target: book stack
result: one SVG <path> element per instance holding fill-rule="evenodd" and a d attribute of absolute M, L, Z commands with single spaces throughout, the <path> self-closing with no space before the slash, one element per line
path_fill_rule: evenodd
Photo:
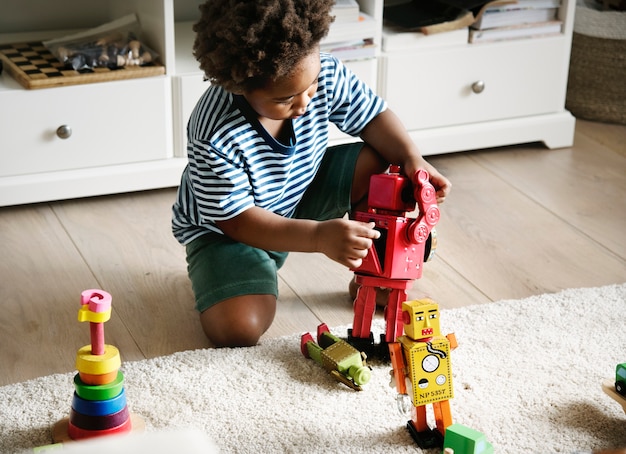
<path fill-rule="evenodd" d="M 332 54 L 341 60 L 345 61 L 358 60 L 372 58 L 376 56 L 376 46 L 373 38 L 364 38 L 340 42 L 322 43 L 320 47 L 322 52 L 326 52 Z"/>
<path fill-rule="evenodd" d="M 375 43 L 375 39 L 377 27 L 376 21 L 369 15 L 360 12 L 359 5 L 355 0 L 336 0 L 330 14 L 335 18 L 327 36 L 322 41 L 320 47 L 321 51 L 331 53 L 341 60 L 355 60 L 372 58 L 376 56 L 377 47 Z"/>
<path fill-rule="evenodd" d="M 469 43 L 491 42 L 514 39 L 558 35 L 562 30 L 562 21 L 557 19 L 557 12 L 560 5 L 560 0 L 496 0 L 485 5 L 476 15 L 476 21 L 472 24 L 469 35 Z"/>
<path fill-rule="evenodd" d="M 356 0 L 336 0 L 331 10 L 330 15 L 334 17 L 334 23 L 350 22 L 359 21 L 359 5 Z"/>

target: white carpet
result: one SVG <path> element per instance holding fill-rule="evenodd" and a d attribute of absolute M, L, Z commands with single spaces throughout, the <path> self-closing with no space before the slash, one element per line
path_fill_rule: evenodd
<path fill-rule="evenodd" d="M 453 420 L 484 432 L 497 453 L 572 453 L 576 451 L 626 446 L 626 416 L 623 409 L 601 391 L 601 381 L 614 376 L 615 364 L 626 361 L 626 284 L 592 289 L 575 289 L 526 299 L 442 311 L 442 332 L 455 332 L 460 346 L 451 354 L 456 397 L 451 401 Z M 316 363 L 303 357 L 299 350 L 299 335 L 270 340 L 255 348 L 188 351 L 157 359 L 123 363 L 130 409 L 144 418 L 148 431 L 193 427 L 207 434 L 223 452 L 365 453 L 420 452 L 404 428 L 407 418 L 397 413 L 394 390 L 389 387 L 389 366 L 375 363 L 371 381 L 360 394 L 332 380 Z M 56 421 L 68 415 L 73 391 L 72 374 L 59 374 L 0 388 L 0 453 L 11 453 L 50 443 L 50 428 Z M 330 330 L 343 337 L 344 327 Z M 382 320 L 376 319 L 375 331 L 380 332 Z"/>

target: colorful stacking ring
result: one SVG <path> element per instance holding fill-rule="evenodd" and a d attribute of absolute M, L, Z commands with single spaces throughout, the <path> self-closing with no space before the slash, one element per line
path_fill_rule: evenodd
<path fill-rule="evenodd" d="M 87 374 L 83 372 L 79 372 L 79 376 L 84 383 L 91 385 L 106 385 L 116 380 L 118 371 L 116 370 L 109 373 L 99 375 Z"/>
<path fill-rule="evenodd" d="M 119 395 L 123 388 L 124 384 L 124 377 L 121 371 L 118 371 L 114 380 L 106 384 L 98 385 L 87 384 L 81 380 L 80 374 L 75 374 L 74 381 L 76 394 L 83 399 L 95 401 L 111 399 L 116 396 Z"/>
<path fill-rule="evenodd" d="M 68 425 L 68 434 L 72 440 L 77 440 L 90 438 L 109 435 L 125 433 L 131 431 L 132 427 L 131 418 L 129 418 L 120 425 L 109 429 L 101 430 L 89 430 L 81 428 L 77 426 L 70 421 Z"/>
<path fill-rule="evenodd" d="M 79 413 L 80 413 L 90 416 L 103 416 L 117 413 L 123 409 L 126 405 L 126 394 L 123 389 L 122 392 L 117 396 L 111 399 L 95 401 L 86 400 L 81 398 L 75 392 L 72 401 L 72 408 Z"/>
<path fill-rule="evenodd" d="M 93 355 L 91 352 L 91 345 L 87 345 L 78 350 L 76 358 L 76 368 L 81 374 L 98 375 L 111 374 L 109 373 L 115 372 L 121 367 L 121 361 L 119 351 L 116 347 L 109 345 L 104 346 L 104 355 Z"/>
<path fill-rule="evenodd" d="M 85 430 L 98 431 L 104 431 L 118 427 L 130 419 L 129 409 L 125 407 L 120 411 L 113 414 L 101 416 L 92 416 L 83 414 L 78 412 L 72 408 L 70 411 L 70 424 Z"/>

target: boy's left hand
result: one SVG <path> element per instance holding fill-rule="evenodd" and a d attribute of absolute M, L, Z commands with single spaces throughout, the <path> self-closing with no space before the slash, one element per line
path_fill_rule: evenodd
<path fill-rule="evenodd" d="M 412 180 L 418 169 L 424 169 L 429 173 L 431 184 L 435 187 L 437 198 L 437 203 L 442 204 L 445 200 L 446 196 L 450 193 L 451 187 L 451 182 L 433 166 L 422 158 L 421 161 L 414 169 L 407 165 L 405 168 L 406 173 Z"/>

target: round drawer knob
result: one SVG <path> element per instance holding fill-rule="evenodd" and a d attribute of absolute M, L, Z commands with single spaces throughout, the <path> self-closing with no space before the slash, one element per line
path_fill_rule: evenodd
<path fill-rule="evenodd" d="M 70 137 L 72 134 L 72 129 L 67 125 L 62 125 L 57 128 L 56 133 L 58 137 L 62 139 L 66 139 Z"/>
<path fill-rule="evenodd" d="M 480 80 L 475 82 L 474 82 L 471 87 L 473 92 L 477 94 L 481 93 L 483 92 L 485 88 L 485 84 L 484 81 Z"/>

